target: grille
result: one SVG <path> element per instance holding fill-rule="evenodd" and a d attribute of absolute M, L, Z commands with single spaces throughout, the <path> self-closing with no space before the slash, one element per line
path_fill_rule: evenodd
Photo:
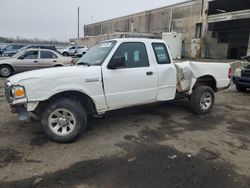
<path fill-rule="evenodd" d="M 242 72 L 242 77 L 250 77 L 250 70 L 248 69 L 244 70 Z"/>

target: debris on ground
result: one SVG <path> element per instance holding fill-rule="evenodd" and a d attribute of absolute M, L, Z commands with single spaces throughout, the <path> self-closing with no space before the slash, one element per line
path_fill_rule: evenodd
<path fill-rule="evenodd" d="M 218 158 L 219 157 L 219 153 L 218 155 L 215 151 L 211 151 L 210 149 L 205 148 L 201 148 L 200 152 L 199 153 L 200 157 L 201 155 L 203 159 L 204 158 L 207 160 L 214 160 Z"/>
<path fill-rule="evenodd" d="M 188 153 L 187 156 L 188 159 L 191 159 L 192 158 L 192 154 Z"/>
<path fill-rule="evenodd" d="M 133 158 L 128 159 L 128 162 L 135 162 L 136 161 L 136 157 L 131 157 Z"/>
<path fill-rule="evenodd" d="M 43 179 L 44 178 L 38 177 L 40 178 L 36 178 L 33 182 L 32 185 L 36 185 L 40 183 Z"/>
<path fill-rule="evenodd" d="M 234 71 L 238 68 L 244 67 L 245 66 L 249 64 L 249 62 L 240 60 L 236 60 L 238 61 L 230 62 L 230 65 L 233 71 Z"/>
<path fill-rule="evenodd" d="M 173 160 L 177 158 L 179 156 L 175 155 L 172 155 L 174 156 L 168 156 L 168 158 Z"/>

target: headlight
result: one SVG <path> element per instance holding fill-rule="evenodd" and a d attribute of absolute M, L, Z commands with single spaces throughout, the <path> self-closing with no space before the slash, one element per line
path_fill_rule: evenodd
<path fill-rule="evenodd" d="M 25 88 L 23 86 L 17 85 L 18 86 L 13 86 L 12 89 L 12 96 L 15 98 L 13 99 L 18 99 L 25 98 L 26 97 Z"/>
<path fill-rule="evenodd" d="M 242 69 L 238 68 L 237 70 L 236 68 L 234 75 L 238 77 L 242 77 L 241 76 Z"/>

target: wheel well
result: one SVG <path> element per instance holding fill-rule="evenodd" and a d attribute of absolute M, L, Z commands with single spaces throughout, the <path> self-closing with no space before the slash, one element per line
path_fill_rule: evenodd
<path fill-rule="evenodd" d="M 38 107 L 36 109 L 36 114 L 41 114 L 42 111 L 46 104 L 50 103 L 61 98 L 63 101 L 63 98 L 73 99 L 79 101 L 80 101 L 81 104 L 85 109 L 89 115 L 92 115 L 97 113 L 96 107 L 92 99 L 87 95 L 81 92 L 77 91 L 66 91 L 64 92 L 63 92 L 56 94 L 51 97 L 46 101 L 39 103 Z"/>
<path fill-rule="evenodd" d="M 5 66 L 7 66 L 11 68 L 13 72 L 14 70 L 14 69 L 11 65 L 7 64 L 1 64 L 0 67 Z"/>
<path fill-rule="evenodd" d="M 206 75 L 206 76 L 199 77 L 196 82 L 194 86 L 193 85 L 193 89 L 194 91 L 197 87 L 202 86 L 208 86 L 212 88 L 215 92 L 217 91 L 216 82 L 215 78 L 214 77 L 210 75 Z"/>

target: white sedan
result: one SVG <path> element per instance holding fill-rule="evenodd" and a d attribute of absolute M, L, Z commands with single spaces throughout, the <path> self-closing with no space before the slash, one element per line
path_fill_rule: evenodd
<path fill-rule="evenodd" d="M 88 49 L 87 47 L 79 46 L 73 45 L 75 46 L 69 46 L 63 49 L 58 49 L 59 52 L 64 56 L 76 56 L 80 57 L 86 53 L 87 53 Z"/>

